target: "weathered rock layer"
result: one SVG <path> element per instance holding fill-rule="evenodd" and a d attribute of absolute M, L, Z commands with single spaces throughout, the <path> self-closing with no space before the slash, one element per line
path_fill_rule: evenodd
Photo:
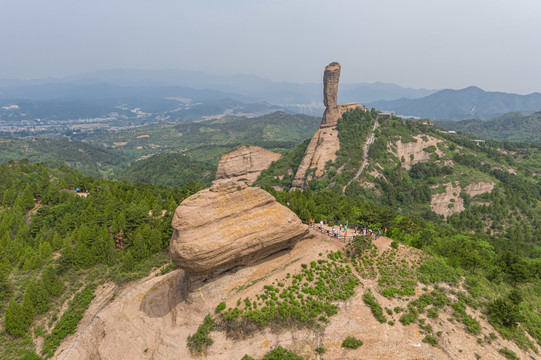
<path fill-rule="evenodd" d="M 282 155 L 256 146 L 241 146 L 236 149 L 222 156 L 217 169 L 216 176 L 216 180 L 225 179 L 230 179 L 234 181 L 243 181 L 250 185 L 257 179 L 262 170 L 268 169 L 272 163 L 280 159 Z"/>
<path fill-rule="evenodd" d="M 314 175 L 316 178 L 321 177 L 324 173 L 323 171 L 327 162 L 336 160 L 336 153 L 339 149 L 340 145 L 336 128 L 326 128 L 324 129 L 318 129 L 312 138 L 305 152 L 305 154 L 298 168 L 292 183 L 292 190 L 298 189 L 302 190 L 306 189 L 307 183 L 312 177 L 306 175 L 309 169 L 314 169 Z"/>
<path fill-rule="evenodd" d="M 308 232 L 307 228 L 293 212 L 280 204 L 269 194 L 261 189 L 248 187 L 244 184 L 230 181 L 221 181 L 215 183 L 211 188 L 203 190 L 184 200 L 176 210 L 172 223 L 174 233 L 171 240 L 170 253 L 173 262 L 190 274 L 200 279 L 208 279 L 237 266 L 251 264 L 283 249 L 291 248 Z"/>

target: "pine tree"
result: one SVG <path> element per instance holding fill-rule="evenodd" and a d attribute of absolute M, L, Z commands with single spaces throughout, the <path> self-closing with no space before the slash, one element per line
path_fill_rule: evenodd
<path fill-rule="evenodd" d="M 29 295 L 25 294 L 22 307 L 22 316 L 25 322 L 26 326 L 25 332 L 26 331 L 32 322 L 34 318 L 35 314 L 35 311 L 33 303 Z"/>
<path fill-rule="evenodd" d="M 109 265 L 113 265 L 116 257 L 115 243 L 111 235 L 105 226 L 100 229 L 95 241 L 92 246 L 91 251 L 93 255 L 97 260 L 98 262 Z"/>
<path fill-rule="evenodd" d="M 55 232 L 51 241 L 52 250 L 57 251 L 61 248 L 63 244 L 63 240 L 61 236 L 58 232 Z"/>
<path fill-rule="evenodd" d="M 151 232 L 149 240 L 149 247 L 150 253 L 155 253 L 161 250 L 162 244 L 162 235 L 159 229 L 155 228 L 154 227 Z"/>
<path fill-rule="evenodd" d="M 148 251 L 145 246 L 145 243 L 143 237 L 141 233 L 137 232 L 133 241 L 132 245 L 130 249 L 130 253 L 133 257 L 136 260 L 140 260 L 148 256 L 149 255 Z"/>
<path fill-rule="evenodd" d="M 40 244 L 40 248 L 39 249 L 41 257 L 44 260 L 46 260 L 52 257 L 52 249 L 49 243 L 50 242 L 45 241 Z"/>
<path fill-rule="evenodd" d="M 27 327 L 25 320 L 23 317 L 22 309 L 20 305 L 12 298 L 6 312 L 5 319 L 5 328 L 8 333 L 14 336 L 25 336 Z"/>
<path fill-rule="evenodd" d="M 130 250 L 128 250 L 125 254 L 123 259 L 122 270 L 126 272 L 132 271 L 136 261 Z"/>
<path fill-rule="evenodd" d="M 49 295 L 46 290 L 41 281 L 38 284 L 34 279 L 30 279 L 29 283 L 26 290 L 25 298 L 28 296 L 34 306 L 36 314 L 41 314 L 46 312 L 49 308 Z"/>
<path fill-rule="evenodd" d="M 63 242 L 62 259 L 62 265 L 68 268 L 75 264 L 75 251 L 71 241 L 70 237 L 66 237 Z"/>
<path fill-rule="evenodd" d="M 7 272 L 2 269 L 0 269 L 0 303 L 2 303 L 10 297 L 12 292 L 12 287 L 7 275 Z"/>
<path fill-rule="evenodd" d="M 50 296 L 59 296 L 63 291 L 64 285 L 57 275 L 52 265 L 48 265 L 45 269 L 42 274 L 41 280 L 45 288 Z"/>

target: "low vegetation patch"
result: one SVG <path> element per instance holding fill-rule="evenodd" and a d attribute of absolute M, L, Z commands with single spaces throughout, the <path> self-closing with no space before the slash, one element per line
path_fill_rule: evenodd
<path fill-rule="evenodd" d="M 280 346 L 277 347 L 266 354 L 263 358 L 263 360 L 303 360 L 303 358 L 290 351 L 285 349 Z"/>
<path fill-rule="evenodd" d="M 95 297 L 94 292 L 97 284 L 89 284 L 78 293 L 74 297 L 70 302 L 69 306 L 55 326 L 51 333 L 45 336 L 42 350 L 42 354 L 47 357 L 51 357 L 54 353 L 62 340 L 67 336 L 75 333 L 79 322 L 82 318 L 85 311 L 94 297 Z"/>
<path fill-rule="evenodd" d="M 226 331 L 227 336 L 236 339 L 242 338 L 269 325 L 285 328 L 294 327 L 318 327 L 326 325 L 332 315 L 336 314 L 338 308 L 333 302 L 346 300 L 354 294 L 354 289 L 360 282 L 353 274 L 350 266 L 343 257 L 342 252 L 330 252 L 327 259 L 321 258 L 308 264 L 301 264 L 301 269 L 299 273 L 293 276 L 289 274 L 275 285 L 265 285 L 262 293 L 258 294 L 253 298 L 238 299 L 236 306 L 221 312 L 218 316 L 220 329 Z"/>
<path fill-rule="evenodd" d="M 380 305 L 379 304 L 373 296 L 370 291 L 369 291 L 364 294 L 363 299 L 366 304 L 370 307 L 373 314 L 376 319 L 381 323 L 385 323 L 387 320 Z"/>
<path fill-rule="evenodd" d="M 198 355 L 204 353 L 209 346 L 214 342 L 210 336 L 209 337 L 210 332 L 214 330 L 215 324 L 214 320 L 211 314 L 205 316 L 203 324 L 198 327 L 197 332 L 192 335 L 189 335 L 187 339 L 187 344 L 189 349 L 192 354 Z"/>
<path fill-rule="evenodd" d="M 345 348 L 356 349 L 364 344 L 363 343 L 362 341 L 351 336 L 349 336 L 343 341 L 344 342 L 340 345 Z"/>

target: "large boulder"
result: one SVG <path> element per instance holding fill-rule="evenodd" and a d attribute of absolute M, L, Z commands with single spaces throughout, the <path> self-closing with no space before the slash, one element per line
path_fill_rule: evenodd
<path fill-rule="evenodd" d="M 228 181 L 218 181 L 210 188 L 201 191 L 184 200 L 176 210 L 172 223 L 174 230 L 170 246 L 170 254 L 173 262 L 195 278 L 208 279 L 237 266 L 252 264 L 280 250 L 292 248 L 309 230 L 292 211 L 280 204 L 267 192 L 258 188 L 247 187 L 244 183 Z"/>
<path fill-rule="evenodd" d="M 254 146 L 241 146 L 228 153 L 223 155 L 219 163 L 216 174 L 216 180 L 225 179 L 230 179 L 236 181 L 243 181 L 250 185 L 254 182 L 262 171 L 269 168 L 272 163 L 280 159 L 282 155 L 260 147 Z"/>

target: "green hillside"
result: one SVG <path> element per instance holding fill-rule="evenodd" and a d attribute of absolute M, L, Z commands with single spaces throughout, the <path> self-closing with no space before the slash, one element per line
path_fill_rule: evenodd
<path fill-rule="evenodd" d="M 51 166 L 66 166 L 80 171 L 85 174 L 98 177 L 126 179 L 133 182 L 145 182 L 173 186 L 182 185 L 191 180 L 196 180 L 203 184 L 211 184 L 218 162 L 222 155 L 243 144 L 257 145 L 273 151 L 283 153 L 293 149 L 300 143 L 308 138 L 318 127 L 320 122 L 319 118 L 304 115 L 276 112 L 272 114 L 254 118 L 234 116 L 226 116 L 222 118 L 194 123 L 156 124 L 119 131 L 93 131 L 77 135 L 84 141 L 70 141 L 63 139 L 24 139 L 0 138 L 0 162 L 15 161 L 25 158 L 33 162 L 43 162 Z"/>
<path fill-rule="evenodd" d="M 513 238 L 516 232 L 532 241 L 540 237 L 541 201 L 541 184 L 539 177 L 541 170 L 541 150 L 534 145 L 489 141 L 479 146 L 467 135 L 449 135 L 444 131 L 429 125 L 424 121 L 404 121 L 396 117 L 390 118 L 378 117 L 379 126 L 375 132 L 375 140 L 368 152 L 368 164 L 358 181 L 352 181 L 363 161 L 363 146 L 371 131 L 378 112 L 365 112 L 358 110 L 345 113 L 338 125 L 340 145 L 336 160 L 326 165 L 324 175 L 317 179 L 308 171 L 308 188 L 313 191 L 327 189 L 337 193 L 344 193 L 350 197 L 365 200 L 438 222 L 444 221 L 444 214 L 448 222 L 463 230 L 504 233 Z M 287 190 L 291 185 L 291 181 L 298 162 L 288 167 L 279 161 L 262 174 L 255 184 L 277 186 Z M 300 146 L 283 158 L 296 157 L 303 150 Z M 433 204 L 434 199 L 445 198 L 443 209 Z M 414 153 L 402 154 L 404 149 L 415 149 Z M 494 188 L 478 194 L 480 187 Z"/>
<path fill-rule="evenodd" d="M 7 162 L 11 160 L 18 160 L 24 158 L 28 159 L 32 162 L 43 162 L 51 166 L 60 166 L 62 165 L 77 169 L 85 174 L 94 176 L 103 177 L 111 176 L 114 170 L 119 168 L 125 163 L 122 152 L 112 149 L 108 149 L 98 145 L 94 145 L 83 142 L 77 141 L 42 139 L 28 139 L 0 138 L 0 162 Z"/>
<path fill-rule="evenodd" d="M 252 118 L 233 116 L 228 116 L 218 119 L 196 122 L 169 124 L 157 124 L 115 132 L 97 132 L 88 136 L 85 140 L 95 144 L 102 144 L 122 150 L 130 161 L 157 154 L 174 152 L 187 154 L 198 160 L 217 164 L 222 154 L 239 145 L 248 144 L 259 146 L 282 153 L 292 149 L 309 137 L 318 127 L 321 120 L 315 117 L 297 114 L 288 114 L 284 112 L 277 112 L 264 116 Z"/>
<path fill-rule="evenodd" d="M 172 187 L 181 187 L 191 181 L 196 181 L 204 187 L 209 187 L 215 176 L 216 170 L 216 166 L 208 163 L 195 160 L 186 155 L 172 153 L 154 155 L 146 159 L 137 161 L 127 168 L 123 170 L 118 174 L 118 178 L 127 180 L 133 183 L 147 183 Z"/>
<path fill-rule="evenodd" d="M 541 111 L 530 115 L 523 115 L 520 113 L 509 113 L 486 121 L 478 120 L 466 120 L 455 122 L 438 122 L 437 124 L 449 130 L 459 131 L 479 138 L 503 141 L 525 142 L 534 143 L 541 143 Z"/>

